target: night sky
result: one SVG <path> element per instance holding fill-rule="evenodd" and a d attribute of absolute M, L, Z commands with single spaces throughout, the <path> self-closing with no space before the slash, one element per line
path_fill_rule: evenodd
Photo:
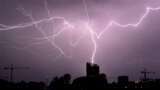
<path fill-rule="evenodd" d="M 84 0 L 0 0 L 0 78 L 10 80 L 10 71 L 2 69 L 6 66 L 10 66 L 12 64 L 16 67 L 29 67 L 32 69 L 26 70 L 14 70 L 14 81 L 19 81 L 23 80 L 28 81 L 46 81 L 47 77 L 51 80 L 54 76 L 61 76 L 67 73 L 71 74 L 73 79 L 77 77 L 86 75 L 85 67 L 87 62 L 91 62 L 92 55 L 95 48 L 90 31 L 86 28 L 85 23 L 86 23 L 90 26 L 94 32 L 98 34 L 104 30 L 105 28 L 112 20 L 117 22 L 122 25 L 131 24 L 136 24 L 146 11 L 146 7 L 150 7 L 155 8 L 160 7 L 160 0 L 87 0 L 84 4 Z M 94 59 L 94 63 L 99 64 L 101 73 L 105 73 L 109 81 L 116 80 L 118 75 L 128 75 L 131 80 L 137 80 L 144 76 L 140 73 L 145 67 L 149 71 L 157 72 L 154 74 L 150 74 L 148 77 L 155 79 L 156 78 L 160 78 L 160 39 L 160 9 L 155 11 L 151 10 L 146 17 L 142 21 L 139 26 L 135 27 L 131 26 L 127 27 L 121 27 L 113 25 L 108 29 L 104 32 L 101 38 L 97 39 L 96 36 L 93 36 L 96 42 L 97 48 Z M 38 21 L 46 19 L 46 21 L 33 24 L 34 22 Z M 62 17 L 60 18 L 49 20 L 48 19 L 54 17 Z M 15 28 L 14 27 L 18 26 L 25 26 Z M 34 25 L 27 25 L 30 23 Z M 71 43 L 76 45 L 70 45 Z M 89 22 L 87 23 L 87 19 Z"/>

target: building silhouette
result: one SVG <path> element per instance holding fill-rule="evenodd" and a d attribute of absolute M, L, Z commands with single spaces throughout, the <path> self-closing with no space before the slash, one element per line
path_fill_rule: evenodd
<path fill-rule="evenodd" d="M 87 63 L 86 66 L 86 71 L 87 77 L 94 76 L 98 76 L 99 74 L 99 66 L 97 64 L 91 63 Z"/>
<path fill-rule="evenodd" d="M 129 76 L 118 76 L 118 83 L 121 84 L 127 84 L 129 82 L 128 77 Z"/>
<path fill-rule="evenodd" d="M 107 81 L 106 74 L 100 73 L 100 69 L 99 65 L 92 63 L 86 63 L 86 75 L 77 78 L 72 81 L 71 80 L 71 75 L 69 74 L 65 74 L 62 76 L 58 77 L 58 76 L 53 78 L 49 85 L 45 85 L 45 83 L 43 82 L 36 82 L 32 81 L 28 82 L 23 81 L 19 82 L 10 82 L 6 80 L 0 79 L 0 90 L 104 90 L 121 89 L 127 88 L 130 89 L 137 89 L 142 88 L 147 89 L 154 88 L 152 89 L 160 88 L 160 79 L 155 79 L 149 80 L 143 79 L 141 80 L 129 81 L 129 76 L 118 76 L 118 82 L 108 83 Z M 147 74 L 146 70 L 145 69 L 145 74 Z"/>
<path fill-rule="evenodd" d="M 87 63 L 86 66 L 86 76 L 80 77 L 75 79 L 72 84 L 73 88 L 73 90 L 105 90 L 107 87 L 107 82 L 106 75 L 104 74 L 100 74 L 99 66 L 96 64 L 91 63 Z"/>

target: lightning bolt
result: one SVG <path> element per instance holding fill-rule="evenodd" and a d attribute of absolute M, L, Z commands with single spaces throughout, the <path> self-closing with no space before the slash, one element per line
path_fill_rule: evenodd
<path fill-rule="evenodd" d="M 151 11 L 155 11 L 160 10 L 160 7 L 153 8 L 148 6 L 145 10 L 146 10 L 144 14 L 138 19 L 136 23 L 134 23 L 122 24 L 113 20 L 110 21 L 106 26 L 100 33 L 96 33 L 89 24 L 90 24 L 90 19 L 87 7 L 87 3 L 86 0 L 81 0 L 83 1 L 84 9 L 86 16 L 86 21 L 83 23 L 84 27 L 87 30 L 84 30 L 82 36 L 81 34 L 77 40 L 78 41 L 72 42 L 72 33 L 74 29 L 75 28 L 76 28 L 73 24 L 66 20 L 65 18 L 56 16 L 52 16 L 47 4 L 46 0 L 44 0 L 44 6 L 48 16 L 48 18 L 42 19 L 37 21 L 33 18 L 32 13 L 27 12 L 23 7 L 17 9 L 20 11 L 20 12 L 31 20 L 31 22 L 18 24 L 13 26 L 3 25 L 5 24 L 0 24 L 0 31 L 6 31 L 14 29 L 27 28 L 25 27 L 35 26 L 36 28 L 42 36 L 42 37 L 35 39 L 42 40 L 41 42 L 34 43 L 19 49 L 26 49 L 33 46 L 42 44 L 48 42 L 60 52 L 59 55 L 57 55 L 56 59 L 60 57 L 60 56 L 64 56 L 66 58 L 71 58 L 71 56 L 66 55 L 64 51 L 60 46 L 55 43 L 56 37 L 57 37 L 63 33 L 66 30 L 71 29 L 68 31 L 70 34 L 70 40 L 69 42 L 70 46 L 74 47 L 75 46 L 79 43 L 82 38 L 84 38 L 86 32 L 89 32 L 91 37 L 92 42 L 94 46 L 94 48 L 91 57 L 91 62 L 94 63 L 95 57 L 97 50 L 97 44 L 96 40 L 100 39 L 102 35 L 103 35 L 105 31 L 107 31 L 110 27 L 115 26 L 123 28 L 132 27 L 138 27 L 143 21 Z M 46 22 L 51 22 L 52 24 L 52 30 L 54 31 L 53 35 L 49 36 L 47 36 L 47 35 L 44 31 L 40 26 L 41 23 L 48 23 Z M 62 23 L 63 27 L 57 32 L 56 31 L 55 24 L 54 20 L 61 20 L 64 22 Z"/>
<path fill-rule="evenodd" d="M 0 25 L 3 28 L 0 28 L 0 31 L 4 31 L 14 29 L 24 28 L 29 27 L 35 25 L 36 29 L 38 30 L 45 40 L 41 42 L 31 44 L 21 48 L 14 47 L 12 48 L 20 49 L 25 50 L 23 49 L 28 49 L 28 48 L 33 46 L 42 44 L 48 42 L 57 49 L 60 53 L 59 56 L 58 54 L 56 58 L 55 56 L 55 60 L 61 56 L 63 55 L 66 58 L 71 58 L 71 56 L 66 55 L 63 49 L 60 47 L 54 42 L 56 37 L 57 37 L 62 33 L 68 28 L 72 29 L 73 27 L 65 18 L 61 17 L 52 17 L 49 10 L 47 6 L 46 0 L 44 2 L 44 3 L 46 11 L 47 11 L 48 17 L 47 19 L 42 19 L 38 21 L 34 20 L 33 15 L 32 17 L 32 13 L 27 12 L 23 7 L 17 8 L 22 14 L 26 16 L 30 19 L 31 19 L 31 22 L 29 23 L 24 23 L 13 26 L 9 26 L 1 24 Z M 53 27 L 51 28 L 54 30 L 54 34 L 50 37 L 48 37 L 46 33 L 44 31 L 40 26 L 39 24 L 42 23 L 48 23 L 46 22 L 51 22 Z M 56 20 L 62 20 L 63 22 L 64 27 L 56 33 L 55 30 L 54 20 L 58 19 Z M 37 37 L 36 39 L 38 39 Z"/>
<path fill-rule="evenodd" d="M 124 25 L 119 23 L 115 21 L 114 20 L 110 21 L 108 25 L 107 24 L 104 30 L 103 30 L 99 33 L 94 32 L 94 31 L 89 25 L 89 13 L 88 15 L 86 0 L 83 0 L 86 14 L 87 18 L 87 23 L 85 23 L 86 28 L 88 28 L 89 32 L 90 32 L 92 41 L 94 45 L 94 49 L 92 53 L 91 62 L 94 63 L 94 60 L 97 49 L 97 46 L 96 39 L 100 39 L 104 32 L 114 25 L 122 28 L 133 27 L 138 27 L 141 23 L 146 17 L 150 12 L 151 11 L 155 11 L 160 10 L 160 7 L 153 8 L 148 6 L 146 7 L 146 11 L 139 19 L 135 24 L 130 23 L 128 24 L 124 24 Z"/>

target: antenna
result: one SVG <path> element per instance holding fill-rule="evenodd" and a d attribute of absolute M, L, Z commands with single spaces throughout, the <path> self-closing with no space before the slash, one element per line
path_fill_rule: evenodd
<path fill-rule="evenodd" d="M 148 72 L 145 67 L 143 71 L 140 72 L 144 75 L 144 81 L 147 81 L 147 75 L 150 74 L 154 74 L 156 72 Z"/>

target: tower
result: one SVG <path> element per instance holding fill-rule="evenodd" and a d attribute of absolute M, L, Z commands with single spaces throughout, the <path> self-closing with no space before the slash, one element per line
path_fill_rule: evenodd
<path fill-rule="evenodd" d="M 87 76 L 98 76 L 99 74 L 99 66 L 97 64 L 91 63 L 87 63 L 86 66 L 86 70 Z"/>

